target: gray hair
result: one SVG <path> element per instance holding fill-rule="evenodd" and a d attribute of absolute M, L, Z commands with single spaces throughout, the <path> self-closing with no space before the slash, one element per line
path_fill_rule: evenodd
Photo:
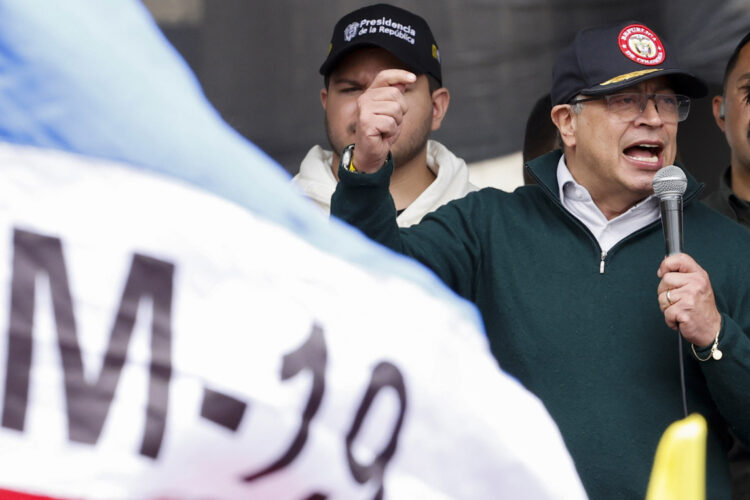
<path fill-rule="evenodd" d="M 571 104 L 571 108 L 574 114 L 580 114 L 583 108 L 583 103 L 578 102 L 580 103 Z M 585 97 L 585 96 L 581 94 L 577 94 L 572 100 L 577 100 L 577 99 Z"/>

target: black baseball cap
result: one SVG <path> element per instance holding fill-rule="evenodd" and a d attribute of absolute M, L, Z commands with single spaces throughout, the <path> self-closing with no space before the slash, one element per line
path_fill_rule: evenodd
<path fill-rule="evenodd" d="M 703 97 L 708 94 L 707 84 L 679 66 L 672 52 L 653 30 L 636 21 L 628 21 L 612 26 L 583 29 L 577 34 L 573 42 L 558 55 L 554 68 L 551 95 L 553 105 L 568 103 L 578 94 L 597 96 L 610 94 L 648 79 L 668 75 L 675 92 L 695 98 Z"/>
<path fill-rule="evenodd" d="M 376 4 L 358 9 L 342 17 L 334 27 L 330 42 L 328 55 L 319 70 L 321 75 L 328 76 L 343 57 L 356 49 L 366 47 L 379 47 L 387 51 L 400 60 L 408 68 L 417 74 L 430 74 L 442 85 L 440 55 L 436 41 L 426 21 L 421 17 L 401 8 L 386 4 Z"/>

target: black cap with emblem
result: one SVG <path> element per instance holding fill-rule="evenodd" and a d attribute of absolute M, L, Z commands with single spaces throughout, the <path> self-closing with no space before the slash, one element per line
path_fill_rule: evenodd
<path fill-rule="evenodd" d="M 430 74 L 442 85 L 442 80 L 439 49 L 430 28 L 423 18 L 406 10 L 387 4 L 376 4 L 356 10 L 342 17 L 335 25 L 330 43 L 328 56 L 320 68 L 320 74 L 328 76 L 343 57 L 356 49 L 366 47 L 381 47 L 397 58 L 408 68 L 417 74 Z"/>
<path fill-rule="evenodd" d="M 554 68 L 551 95 L 553 105 L 568 103 L 579 94 L 595 96 L 610 94 L 645 80 L 661 76 L 668 76 L 675 92 L 695 98 L 704 97 L 709 92 L 705 83 L 679 66 L 672 52 L 653 30 L 636 21 L 628 21 L 613 26 L 584 29 L 577 34 L 573 42 L 558 55 Z"/>

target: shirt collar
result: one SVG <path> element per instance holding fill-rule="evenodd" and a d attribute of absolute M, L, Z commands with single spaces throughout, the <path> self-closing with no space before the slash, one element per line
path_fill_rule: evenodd
<path fill-rule="evenodd" d="M 558 161 L 557 172 L 559 195 L 560 200 L 564 207 L 570 201 L 594 203 L 587 189 L 575 181 L 566 164 L 565 156 L 563 154 Z M 631 207 L 626 213 L 632 212 L 649 211 L 658 209 L 658 198 L 653 194 Z"/>
<path fill-rule="evenodd" d="M 599 244 L 601 249 L 605 252 L 609 251 L 616 243 L 629 235 L 659 219 L 660 215 L 658 198 L 653 194 L 631 207 L 625 212 L 608 221 L 594 201 L 586 188 L 575 181 L 566 164 L 564 156 L 558 161 L 557 173 L 560 202 L 566 210 L 588 228 Z"/>

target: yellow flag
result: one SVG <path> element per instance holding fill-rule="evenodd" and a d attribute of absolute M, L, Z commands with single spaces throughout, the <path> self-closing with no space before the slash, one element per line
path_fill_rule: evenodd
<path fill-rule="evenodd" d="M 646 500 L 705 500 L 706 491 L 705 484 L 706 445 L 707 425 L 705 420 L 700 414 L 693 414 L 686 418 L 672 423 L 663 434 L 658 446 L 648 487 Z"/>

